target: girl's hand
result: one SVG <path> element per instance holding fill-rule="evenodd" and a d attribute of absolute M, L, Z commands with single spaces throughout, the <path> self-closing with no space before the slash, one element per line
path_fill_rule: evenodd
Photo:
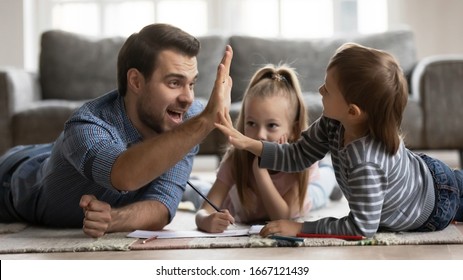
<path fill-rule="evenodd" d="M 269 235 L 276 235 L 295 236 L 298 234 L 297 233 L 301 232 L 302 227 L 302 223 L 297 222 L 289 220 L 276 220 L 278 221 L 274 221 L 270 222 L 264 226 L 261 230 L 259 234 L 264 237 L 268 236 Z"/>
<path fill-rule="evenodd" d="M 283 144 L 288 143 L 288 138 L 286 134 L 284 134 L 284 136 L 283 134 L 277 142 L 279 144 Z"/>
<path fill-rule="evenodd" d="M 201 218 L 197 217 L 197 221 L 198 227 L 202 230 L 206 232 L 213 233 L 221 233 L 228 228 L 229 225 L 234 223 L 235 221 L 231 215 L 228 210 L 225 209 L 220 212 L 215 212 L 208 215 L 203 214 Z"/>

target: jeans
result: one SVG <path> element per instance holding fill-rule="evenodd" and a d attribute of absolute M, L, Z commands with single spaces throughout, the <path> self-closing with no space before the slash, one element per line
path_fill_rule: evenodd
<path fill-rule="evenodd" d="M 415 231 L 425 232 L 441 230 L 445 228 L 454 220 L 459 221 L 463 221 L 463 174 L 462 170 L 453 170 L 440 161 L 423 154 L 420 156 L 425 162 L 432 174 L 434 180 L 435 192 L 435 204 L 434 209 L 426 222 Z"/>
<path fill-rule="evenodd" d="M 330 200 L 330 196 L 334 188 L 338 186 L 333 168 L 330 162 L 323 162 L 319 161 L 319 171 L 320 175 L 318 179 L 311 182 L 309 182 L 308 191 L 308 198 L 311 203 L 311 211 L 315 210 L 320 209 L 326 206 Z"/>
<path fill-rule="evenodd" d="M 12 176 L 15 170 L 24 162 L 30 158 L 41 154 L 50 153 L 53 146 L 53 144 L 38 144 L 36 145 L 32 145 L 16 146 L 7 151 L 5 154 L 0 157 L 0 222 L 11 222 L 22 221 L 22 219 L 14 208 L 13 201 L 11 195 L 11 190 L 10 188 Z"/>
<path fill-rule="evenodd" d="M 192 202 L 196 210 L 200 209 L 204 201 L 204 199 L 198 194 L 187 184 L 185 191 L 183 194 L 182 201 L 188 201 Z M 200 179 L 195 177 L 190 177 L 189 182 L 195 187 L 204 195 L 207 196 L 212 186 L 212 183 Z M 216 205 L 219 207 L 220 209 L 220 205 Z"/>

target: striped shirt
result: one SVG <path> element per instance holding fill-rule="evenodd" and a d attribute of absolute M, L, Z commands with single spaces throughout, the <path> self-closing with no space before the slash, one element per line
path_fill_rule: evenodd
<path fill-rule="evenodd" d="M 296 143 L 279 145 L 275 143 L 264 142 L 260 165 L 261 167 L 289 172 L 304 169 L 330 152 L 337 181 L 348 202 L 350 210 L 347 216 L 338 219 L 330 217 L 321 219 L 316 221 L 304 222 L 302 232 L 307 233 L 319 233 L 372 236 L 379 230 L 390 231 L 407 231 L 415 229 L 422 225 L 430 215 L 434 206 L 434 184 L 430 171 L 422 159 L 416 154 L 407 149 L 402 142 L 396 154 L 392 155 L 388 154 L 383 144 L 369 136 L 358 139 L 343 147 L 343 140 L 344 128 L 339 122 L 325 117 L 321 117 L 302 133 L 302 137 Z"/>
<path fill-rule="evenodd" d="M 116 90 L 85 104 L 72 115 L 65 125 L 64 130 L 54 144 L 50 155 L 31 158 L 17 168 L 12 177 L 11 186 L 14 208 L 25 221 L 49 226 L 64 227 L 81 227 L 84 218 L 82 209 L 78 206 L 81 196 L 85 194 L 90 194 L 116 208 L 124 206 L 137 201 L 154 200 L 161 202 L 166 206 L 170 214 L 170 220 L 174 217 L 192 168 L 193 158 L 200 148 L 196 145 L 183 159 L 170 169 L 150 183 L 138 190 L 129 192 L 119 191 L 112 186 L 110 177 L 112 166 L 119 155 L 132 145 L 141 142 L 142 138 L 127 116 L 123 99 Z M 204 108 L 200 103 L 195 101 L 186 115 L 185 119 L 197 114 Z"/>

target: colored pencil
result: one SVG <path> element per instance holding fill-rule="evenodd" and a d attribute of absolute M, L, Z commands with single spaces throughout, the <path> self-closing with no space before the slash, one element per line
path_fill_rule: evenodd
<path fill-rule="evenodd" d="M 157 236 L 153 236 L 151 237 L 146 239 L 142 241 L 143 244 L 147 243 L 156 239 L 157 239 Z"/>
<path fill-rule="evenodd" d="M 273 239 L 278 240 L 282 240 L 294 242 L 303 242 L 304 240 L 304 238 L 289 236 L 274 235 L 270 235 L 267 237 Z"/>
<path fill-rule="evenodd" d="M 317 234 L 303 233 L 299 233 L 295 236 L 299 237 L 308 238 L 334 238 L 348 240 L 362 240 L 366 238 L 362 236 L 352 235 L 346 235 L 328 234 Z"/>

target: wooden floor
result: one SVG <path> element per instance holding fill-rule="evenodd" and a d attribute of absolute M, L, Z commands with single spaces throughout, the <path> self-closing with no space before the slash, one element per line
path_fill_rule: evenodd
<path fill-rule="evenodd" d="M 13 259 L 27 260 L 30 259 L 53 260 L 60 259 L 87 260 L 91 259 L 152 260 L 203 260 L 207 259 L 212 260 L 265 260 L 269 259 L 302 260 L 306 259 L 311 260 L 363 260 L 367 259 L 380 260 L 463 260 L 463 245 L 423 245 L 419 246 L 409 245 L 404 246 L 376 246 L 328 247 L 292 248 L 248 248 L 226 249 L 201 249 L 179 250 L 160 250 L 116 252 L 112 251 L 108 252 L 84 252 L 62 253 L 24 254 L 8 254 L 0 255 L 0 259 L 4 260 Z M 431 154 L 454 167 L 460 166 L 457 152 L 440 152 Z M 203 174 L 207 171 L 203 166 L 196 166 L 194 171 Z M 215 169 L 216 160 L 212 160 L 213 164 L 212 169 Z M 202 164 L 205 162 L 210 165 L 211 160 L 207 159 Z M 460 225 L 461 229 L 463 232 L 463 225 Z"/>
<path fill-rule="evenodd" d="M 405 246 L 375 246 L 363 247 L 359 246 L 347 247 L 322 247 L 300 248 L 259 248 L 217 249 L 164 250 L 151 251 L 105 252 L 50 253 L 40 254 L 22 254 L 0 255 L 0 259 L 5 260 L 56 260 L 60 259 L 83 260 L 106 260 L 110 259 L 119 260 L 225 260 L 260 260 L 273 259 L 296 260 L 410 260 L 463 260 L 463 245 L 429 245 L 421 246 L 407 245 Z"/>

